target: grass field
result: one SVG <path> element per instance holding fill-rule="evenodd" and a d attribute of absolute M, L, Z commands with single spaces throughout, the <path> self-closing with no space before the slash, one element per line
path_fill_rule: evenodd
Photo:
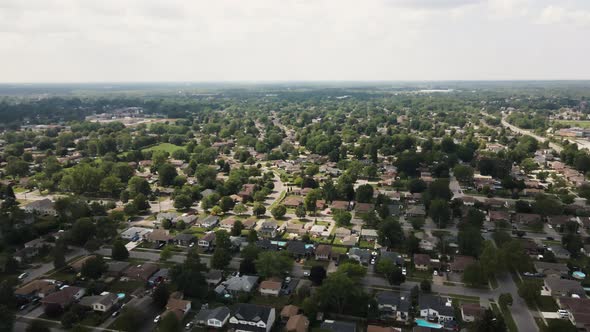
<path fill-rule="evenodd" d="M 162 143 L 142 150 L 145 151 L 165 151 L 171 154 L 175 151 L 183 148 L 182 146 L 178 146 L 170 143 Z"/>
<path fill-rule="evenodd" d="M 571 120 L 558 120 L 554 122 L 574 127 L 586 128 L 590 128 L 590 121 L 586 120 L 581 121 Z"/>

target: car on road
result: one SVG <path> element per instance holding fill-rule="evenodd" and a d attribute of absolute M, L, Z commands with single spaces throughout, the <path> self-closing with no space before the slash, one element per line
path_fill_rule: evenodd
<path fill-rule="evenodd" d="M 547 239 L 545 240 L 553 241 L 554 239 L 554 237 L 549 236 L 545 238 Z"/>
<path fill-rule="evenodd" d="M 310 271 L 308 270 L 304 270 L 303 272 L 303 276 L 308 277 L 310 276 Z"/>
<path fill-rule="evenodd" d="M 18 276 L 19 281 L 20 280 L 23 280 L 29 276 L 30 275 L 26 272 L 23 273 Z"/>
<path fill-rule="evenodd" d="M 190 321 L 192 322 L 188 322 L 185 326 L 186 331 L 187 330 L 191 330 L 194 325 L 194 322 Z"/>
<path fill-rule="evenodd" d="M 116 310 L 118 311 L 113 312 L 111 316 L 113 317 L 117 317 L 119 315 L 120 311 Z"/>
<path fill-rule="evenodd" d="M 435 270 L 434 269 L 433 274 L 434 276 L 438 276 L 438 272 Z"/>
<path fill-rule="evenodd" d="M 407 274 L 407 270 L 406 267 L 402 267 L 402 275 L 406 276 L 405 275 Z"/>
<path fill-rule="evenodd" d="M 162 316 L 158 315 L 154 318 L 153 322 L 156 323 L 158 323 L 160 321 L 161 317 Z"/>

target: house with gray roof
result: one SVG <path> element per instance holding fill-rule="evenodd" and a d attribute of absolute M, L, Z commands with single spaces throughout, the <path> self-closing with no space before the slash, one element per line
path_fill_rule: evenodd
<path fill-rule="evenodd" d="M 366 265 L 368 264 L 371 257 L 371 251 L 368 249 L 363 249 L 355 247 L 349 250 L 348 255 L 349 258 L 357 261 L 362 264 Z"/>
<path fill-rule="evenodd" d="M 196 324 L 200 325 L 207 326 L 214 328 L 223 328 L 229 319 L 231 313 L 229 308 L 222 306 L 212 309 L 203 309 L 199 311 L 194 320 Z"/>
<path fill-rule="evenodd" d="M 377 293 L 375 297 L 378 307 L 379 312 L 382 319 L 392 319 L 404 322 L 408 320 L 411 303 L 410 298 L 408 293 L 398 293 L 390 291 L 383 291 Z"/>
<path fill-rule="evenodd" d="M 261 332 L 270 332 L 276 319 L 276 310 L 271 307 L 262 306 L 254 304 L 242 303 L 237 303 L 232 309 L 232 313 L 229 322 L 229 327 L 236 331 Z"/>
<path fill-rule="evenodd" d="M 442 297 L 431 294 L 421 294 L 419 297 L 419 303 L 420 317 L 427 319 L 427 320 L 442 323 L 446 321 L 451 321 L 455 319 L 454 314 L 454 309 L 450 301 L 445 301 Z"/>
<path fill-rule="evenodd" d="M 357 328 L 356 323 L 352 322 L 340 321 L 330 320 L 326 320 L 319 326 L 323 330 L 337 332 L 356 332 Z"/>
<path fill-rule="evenodd" d="M 118 301 L 118 296 L 113 293 L 105 292 L 100 295 L 84 297 L 80 299 L 79 304 L 85 307 L 88 307 L 95 311 L 102 312 L 108 312 Z"/>
<path fill-rule="evenodd" d="M 44 215 L 58 216 L 54 206 L 54 202 L 47 198 L 35 201 L 34 201 L 25 205 L 23 209 L 28 213 Z"/>
<path fill-rule="evenodd" d="M 552 276 L 544 279 L 544 289 L 552 296 L 570 296 L 575 294 L 585 298 L 585 291 L 580 282 L 576 280 L 563 279 L 559 277 Z"/>
<path fill-rule="evenodd" d="M 196 223 L 198 226 L 209 229 L 215 227 L 219 222 L 219 217 L 217 216 L 210 215 L 203 218 L 199 218 Z"/>
<path fill-rule="evenodd" d="M 222 295 L 228 294 L 230 295 L 238 293 L 243 292 L 247 293 L 253 291 L 256 287 L 258 283 L 259 277 L 255 276 L 242 275 L 240 276 L 234 276 L 228 279 L 215 288 L 215 293 Z"/>

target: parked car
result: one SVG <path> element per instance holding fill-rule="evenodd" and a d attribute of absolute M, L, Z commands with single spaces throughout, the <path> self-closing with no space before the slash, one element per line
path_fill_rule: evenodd
<path fill-rule="evenodd" d="M 192 322 L 188 322 L 185 326 L 186 331 L 187 330 L 191 330 L 194 325 L 195 324 L 191 321 Z"/>
<path fill-rule="evenodd" d="M 20 280 L 23 280 L 30 275 L 26 272 L 23 273 L 18 276 L 19 281 Z"/>
<path fill-rule="evenodd" d="M 161 318 L 160 315 L 158 315 L 154 318 L 153 322 L 156 323 L 158 323 L 159 322 Z"/>

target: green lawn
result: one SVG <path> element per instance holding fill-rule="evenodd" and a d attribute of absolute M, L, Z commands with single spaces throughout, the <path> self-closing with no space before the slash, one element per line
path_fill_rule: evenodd
<path fill-rule="evenodd" d="M 590 121 L 569 120 L 558 120 L 554 122 L 556 122 L 561 124 L 568 125 L 572 127 L 589 128 L 590 128 Z"/>
<path fill-rule="evenodd" d="M 170 143 L 160 143 L 160 144 L 141 150 L 144 151 L 165 151 L 171 154 L 175 151 L 183 148 L 182 146 L 178 146 Z"/>

